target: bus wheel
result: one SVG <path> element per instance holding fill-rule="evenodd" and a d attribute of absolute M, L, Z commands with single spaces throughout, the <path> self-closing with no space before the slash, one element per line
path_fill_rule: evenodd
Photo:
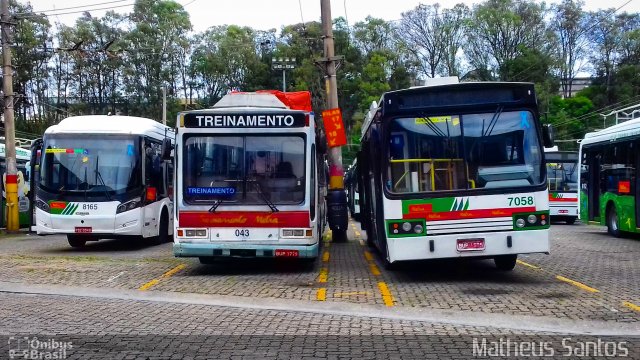
<path fill-rule="evenodd" d="M 611 205 L 608 208 L 606 219 L 608 233 L 616 237 L 620 237 L 621 235 L 621 231 L 620 233 L 618 218 L 615 206 Z"/>
<path fill-rule="evenodd" d="M 565 223 L 569 225 L 573 225 L 575 223 L 576 219 L 575 217 L 568 217 L 567 219 L 566 217 Z"/>
<path fill-rule="evenodd" d="M 502 255 L 494 257 L 494 261 L 496 266 L 498 270 L 505 271 L 509 271 L 513 270 L 516 264 L 517 259 L 517 255 Z"/>
<path fill-rule="evenodd" d="M 199 257 L 199 262 L 204 265 L 210 265 L 215 263 L 215 258 L 213 257 Z"/>
<path fill-rule="evenodd" d="M 347 242 L 348 238 L 347 237 L 347 231 L 345 230 L 333 230 L 332 233 L 332 242 L 336 243 L 343 242 Z"/>
<path fill-rule="evenodd" d="M 160 245 L 169 241 L 168 217 L 166 210 L 163 210 L 162 213 L 159 226 L 159 232 L 157 241 Z"/>
<path fill-rule="evenodd" d="M 80 237 L 76 235 L 67 235 L 68 242 L 71 247 L 77 248 L 81 248 L 85 246 L 87 240 L 84 238 Z"/>

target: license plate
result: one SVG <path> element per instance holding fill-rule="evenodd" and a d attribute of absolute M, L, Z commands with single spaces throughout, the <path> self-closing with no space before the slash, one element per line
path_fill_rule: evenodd
<path fill-rule="evenodd" d="M 480 251 L 485 250 L 485 240 L 483 239 L 458 239 L 457 242 L 457 251 L 461 252 L 468 251 Z"/>
<path fill-rule="evenodd" d="M 92 233 L 92 227 L 75 227 L 75 233 Z"/>
<path fill-rule="evenodd" d="M 275 250 L 275 256 L 278 257 L 298 257 L 299 255 L 299 251 L 297 250 Z"/>

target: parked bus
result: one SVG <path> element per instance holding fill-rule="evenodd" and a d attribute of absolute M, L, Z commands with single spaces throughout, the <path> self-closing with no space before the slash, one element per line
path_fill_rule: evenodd
<path fill-rule="evenodd" d="M 357 173 L 357 158 L 350 166 L 345 173 L 345 187 L 347 194 L 348 207 L 351 215 L 354 220 L 359 221 L 360 217 L 360 206 L 359 193 Z"/>
<path fill-rule="evenodd" d="M 637 169 L 639 165 L 640 157 L 638 153 L 640 149 L 640 119 L 634 119 L 599 131 L 586 134 L 580 145 L 579 157 L 581 162 L 581 171 L 579 179 L 580 189 L 580 219 L 584 222 L 606 225 L 609 233 L 617 237 L 621 236 L 624 232 L 631 233 L 640 232 L 640 210 L 638 203 L 640 196 Z"/>
<path fill-rule="evenodd" d="M 323 161 L 317 149 L 315 125 L 309 93 L 258 92 L 228 94 L 210 109 L 179 113 L 176 143 L 177 179 L 175 192 L 176 206 L 174 255 L 178 257 L 198 257 L 202 263 L 209 263 L 217 257 L 301 258 L 311 261 L 317 257 L 325 220 L 324 199 L 318 185 L 320 173 L 324 172 Z"/>
<path fill-rule="evenodd" d="M 551 219 L 563 221 L 568 224 L 574 224 L 578 217 L 578 178 L 579 174 L 578 161 L 578 153 L 569 151 L 561 151 L 545 149 L 545 160 L 547 167 L 547 172 L 549 187 L 549 206 Z"/>
<path fill-rule="evenodd" d="M 29 211 L 30 174 L 30 167 L 29 162 L 31 158 L 31 151 L 16 146 L 16 155 L 18 186 L 18 199 L 19 221 L 20 227 L 28 227 L 30 222 Z M 4 143 L 0 143 L 0 172 L 2 175 L 2 198 L 0 204 L 0 227 L 6 227 L 7 217 L 6 194 L 6 164 L 5 157 L 6 155 Z"/>
<path fill-rule="evenodd" d="M 373 103 L 362 127 L 361 150 L 358 154 L 362 226 L 366 230 L 369 243 L 379 250 L 388 268 L 398 261 L 409 260 L 464 257 L 493 258 L 499 270 L 512 270 L 519 253 L 549 253 L 549 204 L 543 145 L 552 146 L 550 127 L 541 126 L 533 83 L 459 83 L 455 83 L 406 89 L 385 93 L 379 103 Z"/>
<path fill-rule="evenodd" d="M 165 139 L 174 139 L 173 130 L 151 119 L 123 116 L 92 115 L 66 118 L 45 131 L 40 151 L 35 203 L 36 211 L 36 230 L 39 235 L 54 234 L 66 234 L 71 247 L 82 247 L 89 241 L 126 237 L 141 238 L 151 238 L 159 242 L 169 241 L 173 231 L 173 204 L 172 200 L 173 166 L 171 160 L 163 161 L 161 151 Z"/>

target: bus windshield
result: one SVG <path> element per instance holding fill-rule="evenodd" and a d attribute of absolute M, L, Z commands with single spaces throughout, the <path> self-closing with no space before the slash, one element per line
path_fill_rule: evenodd
<path fill-rule="evenodd" d="M 42 188 L 50 192 L 59 193 L 83 193 L 89 196 L 106 196 L 122 193 L 142 187 L 142 174 L 140 162 L 139 138 L 135 137 L 84 135 L 52 135 L 45 138 L 40 179 L 40 184 Z"/>
<path fill-rule="evenodd" d="M 544 181 L 542 162 L 542 152 L 533 114 L 528 111 L 503 111 L 499 109 L 493 113 L 485 113 L 438 116 L 423 115 L 418 117 L 392 119 L 388 128 L 390 132 L 388 149 L 389 163 L 386 186 L 388 190 L 397 193 L 406 193 L 461 190 L 489 188 L 506 188 L 541 185 Z"/>
<path fill-rule="evenodd" d="M 549 191 L 578 191 L 578 172 L 577 170 L 578 166 L 577 162 L 547 162 L 547 173 L 549 184 Z"/>
<path fill-rule="evenodd" d="M 183 166 L 183 194 L 186 202 L 249 204 L 301 204 L 305 199 L 305 140 L 301 135 L 280 136 L 189 136 L 185 142 L 185 162 Z"/>

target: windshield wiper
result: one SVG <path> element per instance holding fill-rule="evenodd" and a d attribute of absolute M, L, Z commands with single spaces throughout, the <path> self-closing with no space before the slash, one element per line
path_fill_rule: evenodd
<path fill-rule="evenodd" d="M 268 205 L 272 212 L 277 212 L 279 211 L 275 205 L 271 202 L 263 191 L 260 186 L 257 182 L 253 183 L 255 184 L 257 190 L 264 202 Z"/>
<path fill-rule="evenodd" d="M 96 158 L 96 167 L 95 171 L 96 175 L 96 179 L 99 180 L 103 187 L 103 189 L 105 192 L 106 196 L 109 201 L 111 201 L 111 197 L 109 192 L 107 189 L 106 183 L 104 181 L 98 169 L 99 169 L 99 154 Z"/>
<path fill-rule="evenodd" d="M 213 204 L 209 210 L 207 210 L 211 213 L 215 213 L 216 210 L 222 202 L 222 200 L 215 200 Z"/>

